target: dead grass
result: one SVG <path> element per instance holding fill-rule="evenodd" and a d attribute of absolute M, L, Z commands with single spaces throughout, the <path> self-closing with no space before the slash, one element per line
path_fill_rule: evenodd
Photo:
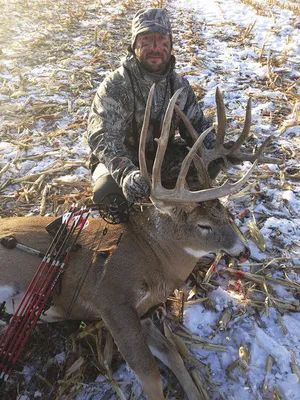
<path fill-rule="evenodd" d="M 87 204 L 91 196 L 88 169 L 84 175 L 84 179 L 73 182 L 70 187 L 61 177 L 75 172 L 77 168 L 84 168 L 88 160 L 87 152 L 78 156 L 73 149 L 80 137 L 84 137 L 87 121 L 87 113 L 96 89 L 106 72 L 115 68 L 130 38 L 129 30 L 131 15 L 144 5 L 143 1 L 102 1 L 95 3 L 85 0 L 79 0 L 63 5 L 53 0 L 20 1 L 5 2 L 6 9 L 2 16 L 1 43 L 10 42 L 11 54 L 3 51 L 0 70 L 11 76 L 11 80 L 0 78 L 1 112 L 3 123 L 0 133 L 1 144 L 6 143 L 15 151 L 23 151 L 10 161 L 0 161 L 0 216 L 25 215 L 33 209 L 42 215 L 48 213 L 55 215 L 72 203 Z M 274 254 L 263 262 L 253 261 L 248 270 L 232 262 L 229 270 L 208 259 L 202 260 L 184 287 L 174 293 L 156 315 L 167 333 L 176 341 L 179 351 L 187 356 L 198 378 L 197 383 L 205 399 L 208 384 L 217 391 L 209 366 L 193 358 L 187 350 L 199 347 L 212 351 L 225 351 L 224 346 L 214 346 L 212 341 L 193 336 L 181 327 L 185 307 L 194 304 L 203 304 L 206 309 L 217 311 L 209 293 L 221 285 L 235 298 L 238 305 L 223 312 L 214 330 L 229 332 L 244 314 L 267 313 L 271 306 L 278 311 L 278 323 L 284 332 L 288 332 L 280 316 L 286 311 L 299 311 L 300 287 L 289 278 L 289 273 L 294 270 L 289 258 L 280 257 L 283 244 L 280 231 L 273 234 Z M 77 324 L 41 325 L 31 339 L 21 360 L 21 367 L 31 364 L 38 373 L 29 383 L 19 371 L 15 373 L 12 380 L 1 393 L 1 399 L 10 400 L 25 392 L 32 396 L 39 389 L 43 399 L 72 398 L 88 384 L 96 391 L 100 385 L 110 385 L 107 394 L 118 393 L 119 398 L 124 398 L 124 388 L 131 394 L 130 384 L 121 387 L 114 381 L 112 373 L 122 362 L 101 322 L 96 325 L 79 329 Z M 289 52 L 268 55 L 268 34 L 266 40 L 262 47 L 256 49 L 261 65 L 268 67 L 268 77 L 250 84 L 261 89 L 285 92 L 285 98 L 278 98 L 276 109 L 265 116 L 272 125 L 281 126 L 282 134 L 292 125 L 285 118 L 293 112 L 299 123 L 299 109 L 298 81 L 292 81 L 285 69 Z M 191 15 L 186 17 L 183 13 L 176 18 L 185 22 L 174 28 L 177 46 L 187 49 L 178 59 L 192 64 L 195 73 L 206 66 L 206 60 L 199 56 L 198 49 L 207 44 L 199 34 L 204 26 Z M 262 169 L 254 174 L 255 182 L 248 185 L 240 196 L 248 197 L 252 211 L 257 201 L 264 200 L 267 208 L 273 205 L 259 186 L 272 179 L 272 171 Z M 298 19 L 300 14 L 297 2 L 268 1 L 267 6 L 255 0 L 240 0 L 245 4 L 254 8 L 259 15 L 275 17 L 274 7 L 291 10 Z M 279 185 L 282 190 L 293 189 L 300 178 L 299 168 L 287 165 L 280 170 L 280 182 L 267 185 Z M 228 379 L 235 379 L 235 373 L 243 374 L 247 372 L 250 354 L 247 346 L 241 346 L 238 357 L 227 369 Z M 255 21 L 246 28 L 236 27 L 235 35 L 226 37 L 220 32 L 223 39 L 237 46 L 248 46 L 251 42 Z M 266 246 L 260 231 L 264 216 L 248 223 L 248 235 L 262 250 Z M 271 398 L 282 398 L 279 389 L 267 380 L 273 361 L 270 355 L 267 359 L 263 392 Z M 271 151 L 284 153 L 289 161 L 297 158 L 295 147 L 290 143 L 279 149 L 274 145 Z M 276 286 L 287 288 L 296 300 L 288 301 L 276 295 Z M 202 99 L 204 91 L 200 84 L 193 84 L 198 100 Z M 21 24 L 13 29 L 10 22 L 12 10 Z M 267 101 L 263 90 L 258 94 L 252 94 L 253 98 L 262 102 Z M 172 2 L 153 1 L 150 5 L 172 7 Z M 44 172 L 35 172 L 33 167 L 46 160 Z M 91 25 L 80 25 L 80 21 L 88 21 L 96 16 L 98 21 Z M 169 393 L 181 394 L 173 380 Z M 62 351 L 67 356 L 60 362 L 52 360 Z M 242 220 L 252 212 L 244 209 L 238 217 Z M 34 37 L 29 38 L 28 33 L 39 21 Z M 293 362 L 290 370 L 299 376 L 297 364 Z M 295 260 L 294 243 L 287 249 Z M 31 70 L 48 65 L 46 69 L 33 74 Z M 95 385 L 95 379 L 102 375 L 103 383 Z M 295 212 L 284 203 L 292 219 Z M 111 6 L 119 7 L 119 13 L 112 13 Z M 237 117 L 235 122 L 241 126 L 243 121 Z M 248 147 L 254 146 L 250 138 Z M 65 121 L 62 127 L 59 121 Z"/>
<path fill-rule="evenodd" d="M 288 1 L 276 0 L 267 0 L 263 2 L 254 0 L 239 0 L 243 3 L 254 8 L 259 15 L 267 16 L 269 17 L 273 17 L 275 12 L 275 7 L 278 7 L 279 9 L 288 10 L 292 11 L 296 16 L 300 16 L 300 7 L 297 1 L 293 1 L 289 0 Z"/>

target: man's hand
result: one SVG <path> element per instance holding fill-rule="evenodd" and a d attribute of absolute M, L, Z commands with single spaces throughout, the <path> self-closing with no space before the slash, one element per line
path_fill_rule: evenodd
<path fill-rule="evenodd" d="M 124 179 L 122 185 L 123 194 L 129 203 L 133 203 L 142 202 L 149 198 L 150 194 L 150 187 L 149 185 L 139 170 L 134 170 L 127 175 Z"/>

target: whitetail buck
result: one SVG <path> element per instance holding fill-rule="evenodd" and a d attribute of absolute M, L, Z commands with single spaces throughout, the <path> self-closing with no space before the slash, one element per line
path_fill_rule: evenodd
<path fill-rule="evenodd" d="M 155 327 L 151 320 L 142 318 L 151 308 L 165 301 L 170 293 L 186 280 L 200 257 L 208 253 L 224 253 L 237 258 L 248 258 L 250 252 L 233 227 L 229 214 L 218 199 L 239 190 L 250 174 L 253 167 L 241 180 L 234 184 L 225 183 L 220 187 L 212 188 L 206 168 L 210 161 L 222 157 L 235 157 L 241 160 L 271 161 L 261 156 L 266 143 L 253 156 L 239 151 L 250 130 L 250 103 L 247 108 L 243 133 L 230 150 L 223 147 L 226 121 L 224 105 L 221 96 L 217 93 L 218 130 L 215 150 L 207 150 L 201 145 L 208 131 L 204 132 L 197 140 L 184 161 L 174 189 L 164 189 L 161 184 L 161 168 L 168 139 L 170 124 L 174 108 L 180 114 L 192 135 L 198 137 L 175 103 L 181 91 L 176 92 L 170 102 L 164 119 L 162 131 L 152 172 L 152 183 L 147 171 L 145 159 L 145 144 L 154 87 L 149 94 L 139 152 L 141 171 L 151 185 L 151 200 L 154 206 L 133 212 L 129 221 L 121 228 L 113 225 L 106 236 L 101 236 L 104 224 L 101 220 L 91 219 L 89 225 L 82 233 L 80 240 L 82 248 L 72 255 L 62 279 L 60 295 L 54 295 L 53 301 L 57 315 L 62 319 L 97 320 L 102 319 L 112 335 L 123 357 L 140 380 L 144 390 L 150 400 L 164 400 L 160 374 L 153 355 L 161 360 L 174 372 L 190 400 L 200 400 L 201 396 L 176 349 Z M 37 257 L 18 250 L 9 250 L 0 245 L 0 288 L 1 300 L 25 291 L 39 263 Z M 2 218 L 0 225 L 0 237 L 13 234 L 19 242 L 46 252 L 50 239 L 44 226 L 54 219 L 44 217 Z M 202 189 L 195 191 L 186 190 L 185 178 L 192 160 L 198 168 Z M 78 284 L 82 288 L 75 302 L 70 309 Z M 110 248 L 109 258 L 103 258 L 101 251 Z M 116 244 L 121 229 L 123 233 L 121 240 Z M 88 269 L 88 277 L 82 279 Z"/>

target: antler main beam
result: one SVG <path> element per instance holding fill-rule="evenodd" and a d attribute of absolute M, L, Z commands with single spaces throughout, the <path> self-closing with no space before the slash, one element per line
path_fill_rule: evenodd
<path fill-rule="evenodd" d="M 166 189 L 161 186 L 155 187 L 151 192 L 151 196 L 153 199 L 170 203 L 188 203 L 201 202 L 213 200 L 233 194 L 239 191 L 250 176 L 257 165 L 257 159 L 254 163 L 244 176 L 238 181 L 234 183 L 230 183 L 227 179 L 221 186 L 213 188 L 207 188 L 203 190 L 191 191 L 182 187 L 178 189 L 177 186 L 173 189 Z"/>

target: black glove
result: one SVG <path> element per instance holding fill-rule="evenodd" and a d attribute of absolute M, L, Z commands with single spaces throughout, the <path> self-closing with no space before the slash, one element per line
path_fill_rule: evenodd
<path fill-rule="evenodd" d="M 123 179 L 122 186 L 123 193 L 128 202 L 131 203 L 142 202 L 149 198 L 150 194 L 150 187 L 148 183 L 142 175 L 139 170 L 132 171 Z"/>

